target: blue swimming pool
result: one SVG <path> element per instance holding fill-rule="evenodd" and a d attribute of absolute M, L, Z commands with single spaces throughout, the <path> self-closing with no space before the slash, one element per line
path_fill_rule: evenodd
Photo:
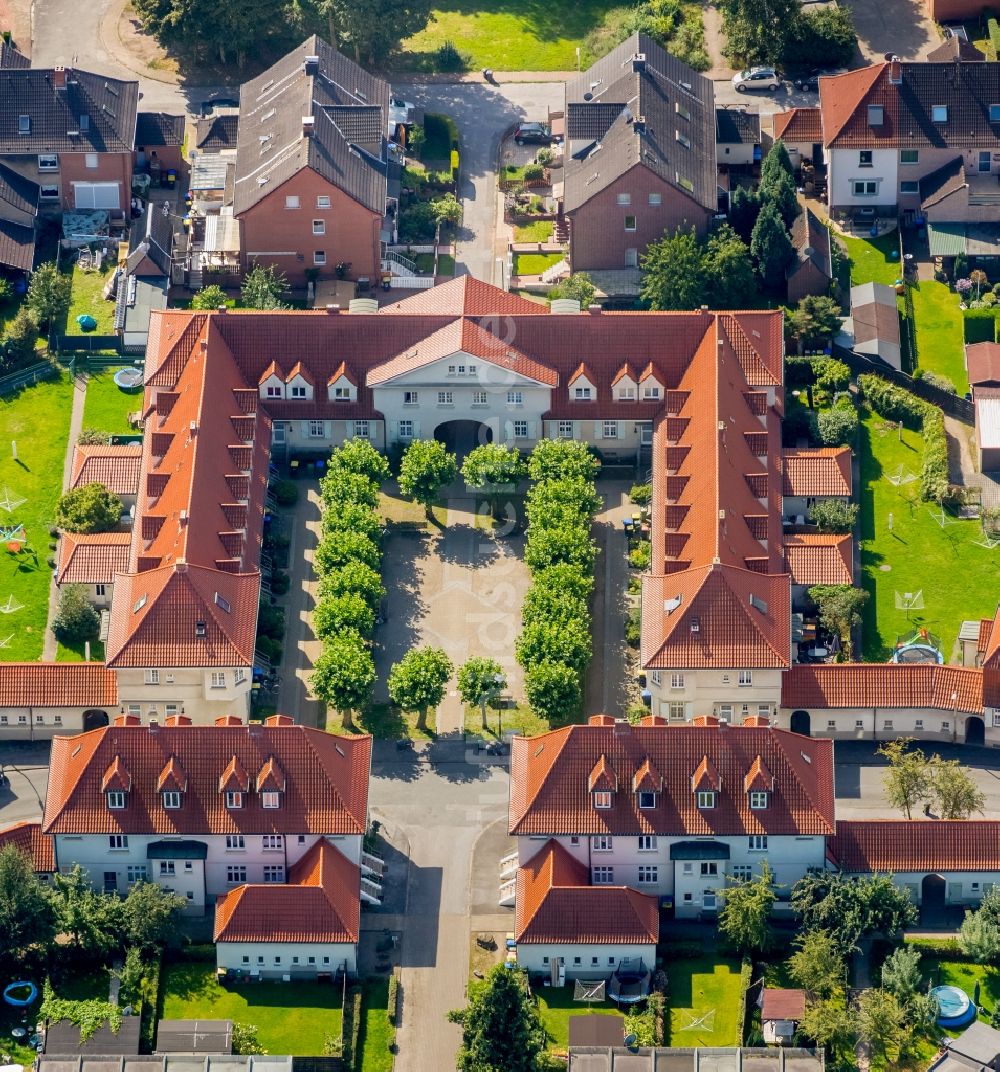
<path fill-rule="evenodd" d="M 971 1022 L 976 1016 L 976 1008 L 966 993 L 960 987 L 949 985 L 943 985 L 932 989 L 930 993 L 932 998 L 936 1000 L 938 1007 L 937 1023 L 944 1027 L 961 1027 Z"/>

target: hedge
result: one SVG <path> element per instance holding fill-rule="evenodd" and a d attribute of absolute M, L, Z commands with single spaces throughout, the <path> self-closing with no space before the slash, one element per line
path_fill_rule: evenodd
<path fill-rule="evenodd" d="M 342 1031 L 343 1042 L 342 1049 L 343 1068 L 352 1070 L 355 1066 L 362 1016 L 362 1009 L 363 993 L 360 986 L 352 986 L 347 993 L 343 1008 Z"/>
<path fill-rule="evenodd" d="M 141 1001 L 140 1042 L 144 1052 L 153 1052 L 158 1014 L 160 981 L 162 962 L 162 950 L 156 949 L 147 963 L 140 986 Z"/>
<path fill-rule="evenodd" d="M 747 955 L 743 955 L 741 967 L 739 1004 L 740 1016 L 740 1045 L 746 1045 L 747 1027 L 749 1018 L 748 999 L 748 993 L 752 983 L 753 967 L 752 959 Z"/>
<path fill-rule="evenodd" d="M 389 1052 L 395 1052 L 395 1048 L 398 1016 L 398 1002 L 399 998 L 398 977 L 394 972 L 388 979 L 387 1004 L 386 1014 L 389 1026 L 387 1037 Z"/>
<path fill-rule="evenodd" d="M 949 486 L 947 441 L 942 411 L 876 374 L 863 374 L 857 378 L 859 389 L 873 411 L 885 418 L 900 421 L 912 429 L 921 431 L 924 446 L 920 481 L 921 497 L 926 500 L 942 502 L 947 495 Z"/>
<path fill-rule="evenodd" d="M 988 309 L 965 310 L 963 315 L 964 327 L 964 340 L 967 345 L 979 342 L 995 342 L 997 335 L 997 320 L 1000 315 L 1000 306 Z"/>

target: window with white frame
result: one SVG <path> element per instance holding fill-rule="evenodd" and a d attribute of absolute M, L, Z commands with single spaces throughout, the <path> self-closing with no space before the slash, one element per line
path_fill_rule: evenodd
<path fill-rule="evenodd" d="M 173 791 L 164 791 L 162 794 L 163 807 L 168 810 L 178 810 L 181 806 L 181 800 L 182 796 L 181 792 L 175 790 Z"/>
<path fill-rule="evenodd" d="M 630 193 L 619 193 L 617 196 L 617 203 L 619 206 L 628 207 L 631 203 L 631 198 Z"/>
<path fill-rule="evenodd" d="M 127 880 L 130 885 L 139 882 L 146 881 L 147 877 L 147 867 L 144 865 L 128 865 L 126 870 L 127 872 Z"/>
<path fill-rule="evenodd" d="M 324 266 L 327 262 L 327 256 L 325 250 L 317 250 L 313 252 L 313 262 L 315 266 Z"/>
<path fill-rule="evenodd" d="M 718 874 L 718 862 L 702 862 L 700 865 L 700 873 L 701 877 L 716 877 Z"/>
<path fill-rule="evenodd" d="M 473 393 L 472 404 L 474 406 L 484 406 L 488 404 L 487 392 L 478 390 Z"/>
<path fill-rule="evenodd" d="M 264 809 L 276 809 L 280 807 L 280 793 L 273 791 L 261 793 L 261 804 Z"/>
<path fill-rule="evenodd" d="M 592 794 L 593 800 L 593 806 L 597 809 L 610 809 L 612 805 L 612 793 L 609 791 L 596 791 Z"/>
<path fill-rule="evenodd" d="M 283 394 L 282 386 L 271 384 L 266 386 L 266 398 L 281 398 Z"/>
<path fill-rule="evenodd" d="M 670 689 L 683 689 L 685 686 L 685 676 L 681 673 L 671 673 L 670 684 Z"/>
<path fill-rule="evenodd" d="M 99 165 L 99 158 L 97 153 L 85 153 L 85 167 L 88 169 L 96 169 Z"/>
<path fill-rule="evenodd" d="M 211 684 L 211 688 L 226 688 L 226 675 L 224 671 L 219 671 L 217 672 L 211 672 L 211 676 L 210 680 Z"/>
<path fill-rule="evenodd" d="M 265 865 L 263 868 L 263 879 L 264 883 L 280 883 L 284 882 L 284 868 L 280 865 Z"/>
<path fill-rule="evenodd" d="M 749 881 L 752 877 L 753 871 L 751 865 L 740 864 L 732 866 L 732 878 L 736 881 L 744 882 Z"/>
<path fill-rule="evenodd" d="M 413 422 L 410 420 L 401 420 L 399 423 L 399 437 L 402 439 L 413 439 Z"/>
<path fill-rule="evenodd" d="M 437 404 L 443 406 L 452 406 L 454 403 L 453 391 L 442 390 L 437 392 Z"/>
<path fill-rule="evenodd" d="M 593 884 L 614 884 L 614 868 L 610 866 L 598 866 L 593 868 Z"/>
<path fill-rule="evenodd" d="M 236 668 L 234 671 L 234 685 L 241 685 L 246 679 L 246 670 L 242 668 Z"/>
<path fill-rule="evenodd" d="M 159 873 L 161 877 L 170 877 L 175 876 L 176 870 L 175 861 L 171 860 L 161 860 L 159 863 Z"/>
<path fill-rule="evenodd" d="M 243 805 L 243 793 L 239 791 L 227 791 L 225 794 L 225 805 L 227 809 L 240 809 Z"/>
<path fill-rule="evenodd" d="M 657 192 L 651 192 L 648 196 L 648 204 L 651 206 L 660 206 L 662 203 L 662 194 Z"/>
<path fill-rule="evenodd" d="M 326 432 L 325 425 L 325 421 L 321 420 L 310 420 L 308 423 L 308 436 L 311 438 L 325 438 Z"/>
<path fill-rule="evenodd" d="M 573 389 L 573 399 L 578 401 L 591 400 L 592 396 L 592 388 L 589 386 L 575 386 Z"/>
<path fill-rule="evenodd" d="M 109 849 L 115 851 L 128 850 L 128 839 L 127 835 L 119 834 L 114 834 L 109 836 Z"/>
<path fill-rule="evenodd" d="M 407 390 L 403 392 L 403 406 L 415 406 L 419 404 L 419 391 Z"/>
<path fill-rule="evenodd" d="M 768 840 L 767 835 L 750 835 L 748 839 L 748 850 L 752 852 L 766 852 L 768 847 Z"/>
<path fill-rule="evenodd" d="M 290 389 L 290 397 L 294 399 L 305 399 L 307 396 L 307 390 L 305 386 L 301 385 L 292 385 Z"/>
<path fill-rule="evenodd" d="M 658 867 L 655 865 L 640 865 L 638 869 L 638 883 L 641 885 L 658 883 Z"/>
<path fill-rule="evenodd" d="M 572 421 L 561 420 L 557 424 L 557 438 L 563 438 L 570 439 L 574 438 L 574 429 Z"/>
<path fill-rule="evenodd" d="M 521 406 L 523 403 L 523 392 L 519 390 L 508 390 L 507 395 L 507 406 Z"/>
<path fill-rule="evenodd" d="M 759 810 L 766 809 L 768 805 L 768 793 L 765 791 L 751 791 L 749 794 L 749 805 L 752 810 Z"/>
<path fill-rule="evenodd" d="M 712 791 L 698 791 L 696 794 L 696 806 L 700 809 L 713 809 L 715 805 L 716 792 Z"/>
<path fill-rule="evenodd" d="M 316 200 L 316 209 L 329 209 L 331 206 L 331 200 L 329 195 L 317 195 Z"/>
<path fill-rule="evenodd" d="M 226 851 L 240 851 L 245 850 L 245 836 L 241 834 L 231 834 L 226 836 Z"/>
<path fill-rule="evenodd" d="M 159 685 L 159 669 L 146 669 L 144 673 L 144 683 L 147 685 Z"/>
<path fill-rule="evenodd" d="M 39 154 L 37 161 L 38 170 L 41 172 L 55 172 L 59 170 L 59 165 L 58 154 Z"/>
<path fill-rule="evenodd" d="M 894 728 L 892 720 L 886 719 L 883 725 L 885 729 L 890 730 Z"/>
<path fill-rule="evenodd" d="M 312 219 L 312 231 L 313 235 L 324 235 L 326 224 L 324 219 Z"/>
<path fill-rule="evenodd" d="M 660 386 L 657 384 L 645 384 L 643 387 L 643 400 L 658 400 L 660 397 Z"/>
<path fill-rule="evenodd" d="M 262 849 L 265 851 L 280 851 L 283 847 L 283 835 L 262 835 Z"/>
<path fill-rule="evenodd" d="M 770 706 L 767 704 L 758 704 L 757 713 L 759 717 L 769 717 L 771 712 Z"/>
<path fill-rule="evenodd" d="M 285 209 L 300 209 L 300 198 L 296 195 L 285 195 Z"/>
<path fill-rule="evenodd" d="M 95 593 L 97 597 L 104 597 L 106 594 L 107 586 L 104 584 L 95 584 Z"/>
<path fill-rule="evenodd" d="M 683 721 L 686 717 L 686 705 L 682 702 L 670 702 L 668 706 L 668 718 L 673 721 Z"/>
<path fill-rule="evenodd" d="M 877 196 L 878 192 L 878 181 L 852 181 L 852 195 L 858 197 Z"/>
<path fill-rule="evenodd" d="M 335 401 L 351 401 L 352 395 L 350 386 L 340 386 L 338 387 L 334 387 L 334 392 L 333 396 Z"/>
<path fill-rule="evenodd" d="M 942 731 L 950 731 L 950 721 L 942 721 L 941 726 Z"/>
<path fill-rule="evenodd" d="M 244 865 L 232 865 L 227 867 L 227 883 L 232 884 L 237 884 L 246 883 L 247 879 L 247 867 Z"/>
<path fill-rule="evenodd" d="M 40 184 L 39 189 L 39 196 L 40 200 L 49 201 L 58 200 L 60 197 L 60 189 L 58 185 L 48 184 Z"/>
<path fill-rule="evenodd" d="M 752 684 L 752 671 L 748 670 L 740 670 L 738 676 L 738 686 L 742 687 L 751 686 Z"/>
<path fill-rule="evenodd" d="M 528 423 L 524 420 L 515 420 L 513 423 L 513 429 L 514 437 L 517 438 L 523 439 L 528 437 Z"/>
<path fill-rule="evenodd" d="M 618 421 L 614 420 L 603 420 L 603 439 L 614 439 L 618 438 Z"/>
<path fill-rule="evenodd" d="M 638 805 L 640 809 L 647 810 L 655 808 L 657 801 L 657 794 L 653 791 L 640 791 L 638 794 Z"/>
<path fill-rule="evenodd" d="M 597 835 L 592 837 L 592 850 L 596 852 L 609 852 L 613 850 L 613 839 L 611 835 Z"/>
<path fill-rule="evenodd" d="M 656 835 L 640 835 L 638 838 L 638 851 L 643 852 L 653 852 L 657 851 L 657 839 Z"/>
<path fill-rule="evenodd" d="M 654 670 L 649 672 L 649 678 L 652 683 L 658 686 L 661 684 L 662 675 L 660 670 Z"/>
<path fill-rule="evenodd" d="M 126 804 L 126 794 L 122 791 L 108 791 L 106 795 L 107 805 L 110 810 L 120 810 L 125 808 Z"/>
<path fill-rule="evenodd" d="M 628 383 L 622 383 L 617 388 L 619 400 L 636 400 L 636 387 Z"/>
<path fill-rule="evenodd" d="M 366 439 L 370 438 L 370 422 L 366 419 L 362 419 L 353 421 L 354 437 Z"/>
<path fill-rule="evenodd" d="M 627 232 L 635 232 L 637 229 L 637 221 L 635 215 L 626 215 L 624 219 L 624 230 Z"/>

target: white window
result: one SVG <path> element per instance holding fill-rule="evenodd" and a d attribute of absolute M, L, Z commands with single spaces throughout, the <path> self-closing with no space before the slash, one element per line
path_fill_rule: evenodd
<path fill-rule="evenodd" d="M 321 219 L 312 219 L 312 231 L 313 235 L 325 235 L 325 220 Z"/>
<path fill-rule="evenodd" d="M 672 673 L 670 680 L 670 689 L 683 689 L 685 686 L 685 678 L 683 673 Z"/>
<path fill-rule="evenodd" d="M 648 196 L 648 204 L 651 206 L 660 206 L 662 203 L 662 195 L 659 193 L 651 192 Z"/>
<path fill-rule="evenodd" d="M 488 404 L 487 392 L 478 390 L 473 393 L 472 406 L 484 406 Z"/>
<path fill-rule="evenodd" d="M 592 389 L 588 386 L 578 386 L 574 388 L 573 400 L 590 400 L 592 396 Z"/>
<path fill-rule="evenodd" d="M 401 420 L 399 423 L 399 437 L 402 439 L 413 439 L 413 422 L 410 420 Z"/>
<path fill-rule="evenodd" d="M 226 688 L 226 676 L 224 671 L 219 672 L 211 672 L 211 688 Z"/>
<path fill-rule="evenodd" d="M 181 808 L 181 793 L 178 791 L 166 791 L 162 793 L 163 807 L 169 810 L 175 810 Z"/>
<path fill-rule="evenodd" d="M 768 793 L 765 791 L 753 791 L 749 793 L 749 805 L 752 810 L 757 810 L 766 809 L 768 805 Z"/>
<path fill-rule="evenodd" d="M 38 159 L 38 170 L 41 172 L 54 172 L 59 170 L 58 154 L 39 154 Z"/>
<path fill-rule="evenodd" d="M 159 872 L 160 876 L 174 876 L 176 872 L 175 863 L 173 860 L 159 861 Z"/>
<path fill-rule="evenodd" d="M 227 809 L 238 809 L 242 808 L 243 793 L 239 791 L 227 791 L 225 794 L 225 805 Z"/>
<path fill-rule="evenodd" d="M 85 167 L 88 169 L 96 169 L 99 164 L 98 153 L 85 153 Z"/>
<path fill-rule="evenodd" d="M 770 706 L 767 704 L 759 704 L 757 709 L 757 713 L 759 717 L 769 717 L 770 713 Z"/>
<path fill-rule="evenodd" d="M 684 862 L 682 866 L 682 870 L 684 875 L 693 875 L 693 864 L 690 862 Z"/>
<path fill-rule="evenodd" d="M 827 729 L 832 730 L 836 728 L 836 720 L 827 720 Z"/>
<path fill-rule="evenodd" d="M 686 705 L 682 702 L 670 702 L 668 706 L 668 716 L 671 721 L 683 721 L 686 716 Z"/>
<path fill-rule="evenodd" d="M 901 194 L 915 194 L 919 193 L 919 181 L 901 181 L 900 186 L 900 190 Z"/>
<path fill-rule="evenodd" d="M 748 839 L 748 850 L 752 852 L 766 852 L 768 847 L 768 840 L 767 835 L 751 835 Z"/>
<path fill-rule="evenodd" d="M 619 400 L 636 400 L 636 387 L 627 384 L 619 387 L 618 390 L 618 396 Z"/>
<path fill-rule="evenodd" d="M 370 422 L 366 419 L 361 420 L 357 420 L 353 422 L 354 430 L 354 435 L 359 438 L 367 439 L 370 435 Z"/>
<path fill-rule="evenodd" d="M 44 716 L 41 714 L 35 714 L 35 720 L 36 724 L 44 724 Z"/>
<path fill-rule="evenodd" d="M 268 809 L 277 809 L 280 805 L 280 793 L 273 791 L 261 793 L 261 803 L 263 808 Z"/>
<path fill-rule="evenodd" d="M 854 181 L 852 185 L 853 196 L 876 196 L 878 192 L 878 181 Z"/>
<path fill-rule="evenodd" d="M 147 869 L 145 865 L 129 865 L 127 868 L 127 879 L 129 884 L 133 884 L 137 882 L 145 881 L 147 877 Z"/>
<path fill-rule="evenodd" d="M 242 684 L 246 679 L 246 670 L 242 668 L 238 668 L 234 670 L 234 684 L 237 685 Z M 169 711 L 169 704 L 168 709 Z"/>
<path fill-rule="evenodd" d="M 159 671 L 156 669 L 146 669 L 144 676 L 144 681 L 146 685 L 159 685 Z"/>
<path fill-rule="evenodd" d="M 416 391 L 404 391 L 403 396 L 403 404 L 406 406 L 416 406 L 419 402 L 419 393 Z"/>
<path fill-rule="evenodd" d="M 739 687 L 752 686 L 752 672 L 749 670 L 740 670 L 738 677 L 738 683 Z"/>
<path fill-rule="evenodd" d="M 262 849 L 266 851 L 280 851 L 283 847 L 283 835 L 262 835 Z"/>
<path fill-rule="evenodd" d="M 62 716 L 57 713 L 54 717 L 54 725 L 62 725 Z"/>
<path fill-rule="evenodd" d="M 619 193 L 617 196 L 617 204 L 620 206 L 629 206 L 631 203 L 631 197 L 629 193 Z"/>
<path fill-rule="evenodd" d="M 652 683 L 658 686 L 661 684 L 662 675 L 660 670 L 654 670 L 649 672 L 649 678 Z"/>
<path fill-rule="evenodd" d="M 558 438 L 565 438 L 570 439 L 574 438 L 574 430 L 572 421 L 562 420 L 558 422 L 557 429 L 557 434 Z"/>
<path fill-rule="evenodd" d="M 700 809 L 711 809 L 715 807 L 715 799 L 716 795 L 714 791 L 698 791 L 696 795 L 696 806 Z"/>
<path fill-rule="evenodd" d="M 104 584 L 95 584 L 95 595 L 98 597 L 104 597 L 106 594 L 106 590 L 107 586 Z"/>
<path fill-rule="evenodd" d="M 453 391 L 437 391 L 437 405 L 452 406 L 454 403 Z"/>
<path fill-rule="evenodd" d="M 131 715 L 139 716 L 141 712 L 141 705 L 137 704 L 131 704 L 131 702 L 128 706 L 128 714 Z"/>
<path fill-rule="evenodd" d="M 612 805 L 612 794 L 608 791 L 598 791 L 593 793 L 593 804 L 596 809 L 609 809 Z"/>
<path fill-rule="evenodd" d="M 109 791 L 106 795 L 108 808 L 112 810 L 120 810 L 125 808 L 126 804 L 125 798 L 126 794 L 122 791 Z"/>
<path fill-rule="evenodd" d="M 315 266 L 322 266 L 326 264 L 327 260 L 325 251 L 321 250 L 316 250 L 313 254 L 313 262 Z"/>
<path fill-rule="evenodd" d="M 184 861 L 184 873 L 193 873 L 193 861 Z"/>
<path fill-rule="evenodd" d="M 599 835 L 592 838 L 592 850 L 596 852 L 610 852 L 613 848 L 613 839 L 611 835 Z"/>
<path fill-rule="evenodd" d="M 732 869 L 732 876 L 735 881 L 749 881 L 752 877 L 752 865 L 734 865 Z"/>
<path fill-rule="evenodd" d="M 514 438 L 527 438 L 528 434 L 528 423 L 524 420 L 515 420 L 513 423 Z"/>
<path fill-rule="evenodd" d="M 290 390 L 290 396 L 293 398 L 305 399 L 307 395 L 307 390 L 305 386 L 299 385 L 293 385 Z"/>
<path fill-rule="evenodd" d="M 855 721 L 855 729 L 864 729 L 864 721 L 859 719 Z"/>
<path fill-rule="evenodd" d="M 331 201 L 329 195 L 317 195 L 316 200 L 316 209 L 329 209 L 331 206 Z"/>
<path fill-rule="evenodd" d="M 660 397 L 660 387 L 657 385 L 650 385 L 648 384 L 643 386 L 643 400 L 658 400 Z"/>
<path fill-rule="evenodd" d="M 232 851 L 245 850 L 245 835 L 237 834 L 226 835 L 226 847 L 227 851 Z"/>
<path fill-rule="evenodd" d="M 656 884 L 658 881 L 658 866 L 643 865 L 638 867 L 638 881 L 640 885 L 645 884 Z"/>
<path fill-rule="evenodd" d="M 324 420 L 310 420 L 308 423 L 308 436 L 311 438 L 325 438 L 326 433 Z"/>
<path fill-rule="evenodd" d="M 507 406 L 521 406 L 523 403 L 523 392 L 519 390 L 509 390 L 507 393 Z"/>
<path fill-rule="evenodd" d="M 889 730 L 893 729 L 893 721 L 888 719 L 884 721 L 884 728 Z"/>
<path fill-rule="evenodd" d="M 109 850 L 128 850 L 128 835 L 116 834 L 109 836 Z"/>
<path fill-rule="evenodd" d="M 282 398 L 282 387 L 279 385 L 272 385 L 267 385 L 266 392 L 266 397 L 271 398 Z"/>
<path fill-rule="evenodd" d="M 942 731 L 950 731 L 950 721 L 943 721 L 941 725 Z"/>
<path fill-rule="evenodd" d="M 700 875 L 703 877 L 716 877 L 718 874 L 718 864 L 715 862 L 702 862 L 700 865 Z"/>
<path fill-rule="evenodd" d="M 49 201 L 60 199 L 60 186 L 53 184 L 40 184 L 39 191 L 40 200 Z"/>
<path fill-rule="evenodd" d="M 614 884 L 614 868 L 609 866 L 599 866 L 593 868 L 593 884 Z"/>
<path fill-rule="evenodd" d="M 456 365 L 449 365 L 447 368 L 447 374 L 451 376 L 456 374 Z"/>
<path fill-rule="evenodd" d="M 638 839 L 638 851 L 643 852 L 652 852 L 657 850 L 657 837 L 654 835 L 640 835 Z"/>
<path fill-rule="evenodd" d="M 603 439 L 616 439 L 618 436 L 618 422 L 615 420 L 605 420 L 603 423 Z"/>
<path fill-rule="evenodd" d="M 263 879 L 264 883 L 280 883 L 284 882 L 284 870 L 283 866 L 277 865 L 265 865 L 263 869 Z"/>
<path fill-rule="evenodd" d="M 351 387 L 334 387 L 334 401 L 351 401 Z"/>
<path fill-rule="evenodd" d="M 285 209 L 299 209 L 300 205 L 300 201 L 298 195 L 286 195 L 285 200 Z"/>
<path fill-rule="evenodd" d="M 475 364 L 470 364 L 468 367 L 468 371 L 469 375 L 476 375 L 478 366 Z"/>
<path fill-rule="evenodd" d="M 656 804 L 657 794 L 652 791 L 641 791 L 638 795 L 638 805 L 640 809 L 647 810 L 655 808 Z"/>
<path fill-rule="evenodd" d="M 227 867 L 227 882 L 230 884 L 238 884 L 247 882 L 247 868 L 243 865 L 231 866 Z"/>

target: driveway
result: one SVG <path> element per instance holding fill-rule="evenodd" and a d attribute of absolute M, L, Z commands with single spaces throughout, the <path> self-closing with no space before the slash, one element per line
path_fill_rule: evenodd
<path fill-rule="evenodd" d="M 0 766 L 9 779 L 9 785 L 0 788 L 0 830 L 21 821 L 37 821 L 41 819 L 47 785 L 50 748 L 49 743 L 5 742 L 0 744 Z"/>
<path fill-rule="evenodd" d="M 881 62 L 886 53 L 894 53 L 904 60 L 921 60 L 940 43 L 941 37 L 933 20 L 929 18 L 923 0 L 880 0 L 879 4 L 867 0 L 843 0 L 851 12 L 858 38 L 860 51 L 867 62 Z"/>

